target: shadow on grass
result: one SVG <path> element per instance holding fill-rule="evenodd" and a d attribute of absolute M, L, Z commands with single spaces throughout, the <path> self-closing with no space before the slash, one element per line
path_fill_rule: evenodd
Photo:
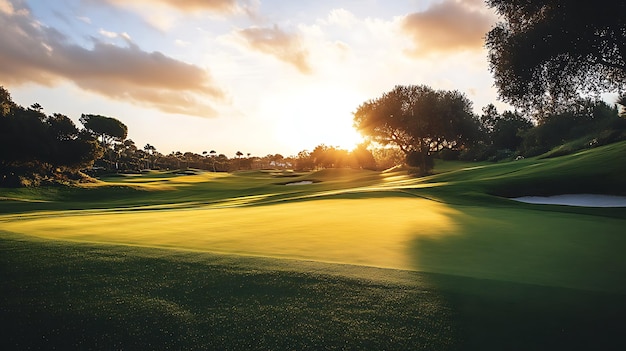
<path fill-rule="evenodd" d="M 367 350 L 456 350 L 456 337 L 449 309 L 436 291 L 423 282 L 420 274 L 371 268 L 293 262 L 224 256 L 116 246 L 83 245 L 44 241 L 3 234 L 0 240 L 0 310 L 4 323 L 0 345 L 2 350 L 47 349 L 82 350 L 86 349 L 275 350 L 289 349 L 306 350 L 356 349 Z"/>
<path fill-rule="evenodd" d="M 626 283 L 623 278 L 626 271 L 626 260 L 623 255 L 626 239 L 622 232 L 624 227 L 624 219 L 604 218 L 600 222 L 597 217 L 566 213 L 531 211 L 515 208 L 467 208 L 463 212 L 452 217 L 463 233 L 438 237 L 416 236 L 409 249 L 418 269 L 437 273 L 425 274 L 452 311 L 451 319 L 457 327 L 460 349 L 478 350 L 626 350 L 626 322 L 623 317 L 626 313 Z"/>

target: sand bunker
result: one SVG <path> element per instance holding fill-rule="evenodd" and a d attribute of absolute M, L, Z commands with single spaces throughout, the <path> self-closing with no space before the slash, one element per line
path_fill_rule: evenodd
<path fill-rule="evenodd" d="M 285 184 L 285 185 L 289 186 L 294 185 L 302 185 L 311 184 L 314 182 L 310 181 L 299 181 L 297 182 L 293 182 Z"/>
<path fill-rule="evenodd" d="M 626 196 L 603 195 L 593 194 L 565 194 L 559 195 L 545 197 L 535 196 L 529 196 L 514 198 L 512 200 L 528 203 L 539 204 L 549 204 L 573 206 L 594 207 L 626 207 Z"/>

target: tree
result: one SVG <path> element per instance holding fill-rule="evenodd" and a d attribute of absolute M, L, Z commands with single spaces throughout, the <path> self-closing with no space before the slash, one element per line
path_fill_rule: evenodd
<path fill-rule="evenodd" d="M 151 164 L 150 168 L 155 168 L 155 157 L 157 152 L 156 147 L 148 143 L 144 146 L 144 150 L 149 156 L 149 160 Z"/>
<path fill-rule="evenodd" d="M 71 179 L 80 179 L 85 176 L 78 173 L 80 169 L 91 166 L 96 159 L 102 156 L 102 149 L 91 135 L 79 131 L 71 120 L 66 116 L 61 114 L 45 115 L 42 107 L 38 103 L 32 104 L 28 109 L 14 103 L 11 99 L 9 92 L 0 86 L 0 186 L 13 186 L 36 185 L 45 182 L 67 181 Z"/>
<path fill-rule="evenodd" d="M 215 150 L 211 150 L 209 153 L 210 156 L 212 160 L 212 164 L 213 172 L 216 172 L 216 168 L 215 165 L 216 161 L 215 159 L 217 154 Z"/>
<path fill-rule="evenodd" d="M 7 90 L 2 86 L 0 86 L 0 117 L 3 117 L 8 116 L 11 112 L 16 106 L 17 105 L 13 102 L 9 91 Z"/>
<path fill-rule="evenodd" d="M 58 113 L 56 113 L 51 116 L 49 116 L 45 119 L 45 123 L 49 126 L 51 132 L 57 140 L 69 140 L 74 139 L 78 136 L 79 132 L 77 128 L 72 120 L 66 116 Z"/>
<path fill-rule="evenodd" d="M 501 98 L 512 105 L 526 110 L 558 112 L 554 109 L 584 93 L 623 92 L 626 82 L 626 2 L 610 0 L 584 1 L 538 0 L 487 0 L 487 4 L 503 18 L 486 36 L 486 46 L 489 52 L 490 68 Z"/>
<path fill-rule="evenodd" d="M 492 147 L 493 151 L 506 149 L 514 151 L 520 146 L 523 140 L 522 135 L 524 132 L 533 127 L 532 123 L 517 112 L 506 111 L 500 115 L 493 104 L 490 104 L 483 109 L 483 114 L 480 118 L 481 123 L 488 140 L 487 141 Z"/>
<path fill-rule="evenodd" d="M 478 135 L 478 123 L 472 112 L 472 103 L 462 93 L 455 91 L 434 90 L 426 85 L 412 85 L 410 86 L 397 86 L 391 91 L 384 94 L 379 98 L 366 102 L 359 107 L 354 115 L 355 126 L 362 134 L 368 136 L 373 141 L 384 146 L 393 145 L 397 147 L 407 156 L 411 155 L 411 160 L 417 160 L 422 173 L 427 173 L 431 169 L 428 159 L 432 153 L 446 148 L 457 149 L 473 141 Z"/>
<path fill-rule="evenodd" d="M 126 139 L 128 130 L 126 125 L 114 118 L 99 115 L 85 114 L 81 114 L 80 121 L 89 132 L 96 137 L 101 139 L 102 144 L 106 148 L 114 141 L 121 142 Z"/>
<path fill-rule="evenodd" d="M 373 155 L 371 151 L 367 149 L 367 143 L 360 143 L 351 153 L 351 155 L 354 159 L 354 161 L 359 168 L 371 170 L 375 170 L 377 166 Z"/>

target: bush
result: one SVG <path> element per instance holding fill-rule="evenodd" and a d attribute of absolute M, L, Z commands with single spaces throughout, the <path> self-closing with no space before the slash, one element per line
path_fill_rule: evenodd
<path fill-rule="evenodd" d="M 437 153 L 437 157 L 443 160 L 450 161 L 455 160 L 459 160 L 459 157 L 461 152 L 460 150 L 444 149 Z"/>
<path fill-rule="evenodd" d="M 486 160 L 493 155 L 494 151 L 491 147 L 484 144 L 477 144 L 463 150 L 459 154 L 459 160 L 469 162 L 478 161 L 482 161 Z"/>
<path fill-rule="evenodd" d="M 509 149 L 501 149 L 496 151 L 494 155 L 488 158 L 488 161 L 493 162 L 495 162 L 507 159 L 511 159 L 516 155 L 515 152 Z"/>

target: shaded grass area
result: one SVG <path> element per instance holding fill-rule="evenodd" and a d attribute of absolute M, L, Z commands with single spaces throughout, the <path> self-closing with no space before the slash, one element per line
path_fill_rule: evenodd
<path fill-rule="evenodd" d="M 388 282 L 324 273 L 327 265 L 313 264 L 304 269 L 295 262 L 290 268 L 273 267 L 265 260 L 215 256 L 201 254 L 106 246 L 80 245 L 2 238 L 1 242 L 1 308 L 2 318 L 13 322 L 3 328 L 0 346 L 3 350 L 34 349 L 175 349 L 266 350 L 287 349 L 310 350 L 339 349 L 453 349 L 454 339 L 449 312 L 438 293 L 427 285 Z"/>
<path fill-rule="evenodd" d="M 602 293 L 412 272 L 309 262 L 213 255 L 180 251 L 52 242 L 3 233 L 0 242 L 0 275 L 4 283 L 0 286 L 0 312 L 5 321 L 0 346 L 3 350 L 34 349 L 175 349 L 267 350 L 286 349 L 311 350 L 468 350 L 551 350 L 555 349 L 584 350 L 592 349 L 619 350 L 626 346 L 623 316 L 626 309 L 624 295 Z"/>
<path fill-rule="evenodd" d="M 626 154 L 626 142 L 617 143 L 582 151 L 561 157 L 544 159 L 534 158 L 467 168 L 432 176 L 424 180 L 431 182 L 446 182 L 459 191 L 472 191 L 500 196 L 511 197 L 530 195 L 551 195 L 573 193 L 592 193 L 622 195 L 626 194 L 626 183 L 623 176 L 626 172 L 626 162 L 623 162 Z"/>

